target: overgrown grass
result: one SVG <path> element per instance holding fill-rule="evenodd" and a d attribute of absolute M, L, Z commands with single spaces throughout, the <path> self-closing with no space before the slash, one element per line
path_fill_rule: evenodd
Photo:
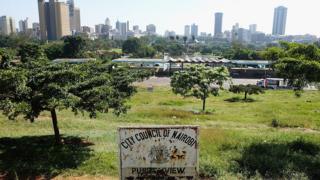
<path fill-rule="evenodd" d="M 59 165 L 59 162 L 44 157 L 60 151 L 51 147 L 48 139 L 43 140 L 44 143 L 38 143 L 39 138 L 53 135 L 49 113 L 45 113 L 33 124 L 23 120 L 11 121 L 0 115 L 0 172 L 20 172 L 24 173 L 25 178 L 32 175 L 53 176 L 79 176 L 83 175 L 96 176 L 118 176 L 117 137 L 116 131 L 118 126 L 132 126 L 157 124 L 166 125 L 200 125 L 200 164 L 201 176 L 206 177 L 227 179 L 256 178 L 279 178 L 314 179 L 319 176 L 320 160 L 320 91 L 306 91 L 301 98 L 296 98 L 292 91 L 267 91 L 264 95 L 251 96 L 255 102 L 228 102 L 227 99 L 235 98 L 234 93 L 222 92 L 220 96 L 208 98 L 206 114 L 198 113 L 201 109 L 201 101 L 193 98 L 184 99 L 171 93 L 170 89 L 165 87 L 156 87 L 153 93 L 140 87 L 139 93 L 128 102 L 132 107 L 128 114 L 117 117 L 112 114 L 100 114 L 97 119 L 92 120 L 87 116 L 75 116 L 69 111 L 62 111 L 58 113 L 60 130 L 65 137 L 79 137 L 85 142 L 94 143 L 84 149 L 86 159 L 80 154 L 76 164 L 66 162 L 64 166 Z M 38 166 L 29 165 L 22 147 L 17 145 L 26 142 L 30 152 L 34 149 L 46 152 L 46 156 L 41 157 L 43 161 L 49 163 L 50 168 L 40 171 Z M 64 159 L 68 161 L 75 161 L 72 148 L 67 145 L 65 154 L 57 153 L 54 159 Z M 31 160 L 36 159 L 37 153 L 29 153 Z M 21 147 L 15 152 L 8 147 Z M 1 143 L 9 139 L 12 145 Z M 276 128 L 273 127 L 274 120 L 276 120 Z M 12 157 L 14 163 L 8 163 Z"/>

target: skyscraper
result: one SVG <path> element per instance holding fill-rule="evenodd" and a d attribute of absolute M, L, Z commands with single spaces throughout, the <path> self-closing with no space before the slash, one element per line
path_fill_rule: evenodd
<path fill-rule="evenodd" d="M 275 35 L 285 35 L 286 26 L 287 12 L 287 8 L 283 6 L 278 6 L 280 7 L 275 8 L 274 12 L 273 29 L 272 34 Z"/>
<path fill-rule="evenodd" d="M 189 37 L 190 37 L 190 25 L 185 25 L 184 32 L 184 36 Z"/>
<path fill-rule="evenodd" d="M 120 23 L 118 19 L 116 22 L 116 30 L 120 31 Z"/>
<path fill-rule="evenodd" d="M 250 25 L 249 26 L 249 30 L 251 34 L 253 34 L 257 32 L 257 24 L 252 24 Z"/>
<path fill-rule="evenodd" d="M 0 16 L 0 34 L 9 35 L 13 33 L 17 33 L 16 32 L 15 20 L 11 17 L 6 16 L 2 16 L 1 18 Z"/>
<path fill-rule="evenodd" d="M 108 18 L 106 18 L 105 23 L 105 25 L 111 26 L 110 19 Z"/>
<path fill-rule="evenodd" d="M 76 32 L 80 32 L 81 30 L 81 19 L 80 10 L 79 8 L 75 8 L 74 11 L 73 23 L 74 23 L 71 30 L 75 30 Z"/>
<path fill-rule="evenodd" d="M 75 8 L 74 0 L 68 0 L 67 3 L 69 7 L 69 11 L 70 27 L 71 31 L 76 32 L 80 32 L 81 28 L 81 24 L 80 9 L 76 7 Z"/>
<path fill-rule="evenodd" d="M 148 35 L 155 35 L 156 33 L 156 26 L 154 24 L 150 24 L 146 26 L 146 31 Z"/>
<path fill-rule="evenodd" d="M 223 36 L 222 29 L 223 17 L 223 13 L 217 12 L 219 13 L 215 13 L 215 21 L 214 36 L 217 38 L 221 38 Z"/>
<path fill-rule="evenodd" d="M 128 22 L 122 22 L 124 23 L 120 23 L 119 28 L 120 36 L 122 37 L 126 37 L 127 35 L 128 30 L 127 32 L 128 28 Z"/>
<path fill-rule="evenodd" d="M 140 31 L 139 26 L 138 25 L 134 25 L 133 28 L 133 32 L 135 33 L 139 33 Z"/>
<path fill-rule="evenodd" d="M 19 23 L 19 31 L 22 32 L 26 32 L 29 27 L 28 24 L 28 18 L 24 19 L 26 20 L 20 20 Z"/>
<path fill-rule="evenodd" d="M 45 2 L 45 0 L 38 0 L 39 15 L 40 25 L 41 35 L 41 39 L 46 40 L 55 40 L 59 39 L 64 36 L 70 35 L 71 34 L 70 27 L 69 11 L 69 7 L 66 3 L 62 2 L 58 2 L 57 0 L 49 0 L 49 2 Z"/>
<path fill-rule="evenodd" d="M 192 24 L 191 27 L 191 36 L 198 37 L 198 25 L 194 24 Z"/>

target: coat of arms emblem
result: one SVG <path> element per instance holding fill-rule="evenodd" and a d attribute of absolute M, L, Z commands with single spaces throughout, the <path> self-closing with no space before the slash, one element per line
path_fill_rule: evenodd
<path fill-rule="evenodd" d="M 162 145 L 158 145 L 160 146 L 153 146 L 150 151 L 149 154 L 150 159 L 151 157 L 151 163 L 156 163 L 160 164 L 167 163 L 169 160 L 170 155 L 168 150 L 166 146 Z"/>

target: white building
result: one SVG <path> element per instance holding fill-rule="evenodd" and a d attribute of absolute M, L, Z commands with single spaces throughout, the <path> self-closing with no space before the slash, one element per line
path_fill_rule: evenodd
<path fill-rule="evenodd" d="M 26 32 L 29 28 L 28 22 L 28 18 L 24 19 L 26 20 L 20 20 L 19 23 L 19 31 L 22 32 Z"/>
<path fill-rule="evenodd" d="M 150 24 L 146 26 L 146 34 L 149 35 L 156 35 L 156 26 L 154 24 Z"/>
<path fill-rule="evenodd" d="M 190 25 L 185 25 L 184 32 L 184 36 L 189 37 L 190 37 Z"/>
<path fill-rule="evenodd" d="M 16 33 L 16 29 L 15 20 L 11 17 L 6 16 L 2 16 L 1 18 L 0 16 L 0 33 L 5 35 L 9 35 L 13 33 Z"/>

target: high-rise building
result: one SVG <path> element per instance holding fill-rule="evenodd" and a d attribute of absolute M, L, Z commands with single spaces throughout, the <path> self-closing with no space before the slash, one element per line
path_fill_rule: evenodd
<path fill-rule="evenodd" d="M 222 29 L 223 19 L 223 13 L 219 12 L 217 13 L 215 13 L 215 22 L 214 33 L 214 37 L 219 38 L 223 37 Z"/>
<path fill-rule="evenodd" d="M 198 25 L 194 24 L 192 24 L 191 27 L 191 36 L 194 37 L 198 37 Z"/>
<path fill-rule="evenodd" d="M 80 9 L 76 7 L 75 8 L 74 0 L 68 0 L 67 3 L 69 7 L 69 16 L 70 24 L 70 28 L 72 32 L 80 32 L 81 30 L 81 24 Z"/>
<path fill-rule="evenodd" d="M 120 23 L 118 19 L 116 22 L 116 30 L 120 31 Z"/>
<path fill-rule="evenodd" d="M 124 23 L 120 23 L 119 26 L 119 32 L 121 37 L 126 37 L 127 35 L 128 30 L 127 32 L 128 28 L 128 22 L 122 22 Z"/>
<path fill-rule="evenodd" d="M 49 0 L 49 2 L 45 2 L 45 0 L 38 0 L 39 15 L 40 25 L 41 35 L 41 39 L 46 40 L 56 40 L 71 34 L 70 25 L 70 18 L 69 8 L 68 4 L 67 4 L 63 2 L 58 2 L 58 0 Z"/>
<path fill-rule="evenodd" d="M 156 26 L 154 24 L 150 24 L 146 26 L 146 33 L 149 35 L 155 35 L 156 33 Z"/>
<path fill-rule="evenodd" d="M 105 25 L 111 26 L 111 23 L 109 18 L 106 18 L 105 23 Z"/>
<path fill-rule="evenodd" d="M 41 37 L 40 28 L 40 24 L 38 23 L 33 23 L 32 26 L 32 37 L 37 38 L 35 39 L 40 39 Z"/>
<path fill-rule="evenodd" d="M 189 37 L 190 37 L 190 25 L 185 25 L 184 32 L 184 36 Z"/>
<path fill-rule="evenodd" d="M 231 41 L 238 41 L 239 37 L 239 33 L 238 33 L 240 26 L 239 28 L 239 23 L 235 23 L 237 24 L 233 25 L 231 33 Z"/>
<path fill-rule="evenodd" d="M 111 30 L 110 27 L 110 26 L 103 24 L 97 24 L 99 25 L 95 25 L 95 33 L 98 35 L 108 35 L 110 30 Z"/>
<path fill-rule="evenodd" d="M 133 28 L 133 32 L 136 33 L 140 33 L 140 30 L 138 25 L 134 25 Z"/>
<path fill-rule="evenodd" d="M 57 2 L 56 5 L 56 20 L 57 24 L 56 28 L 57 38 L 58 39 L 62 38 L 63 36 L 70 35 L 71 31 L 70 30 L 70 20 L 68 14 L 69 16 L 69 8 L 67 4 L 62 2 Z"/>
<path fill-rule="evenodd" d="M 127 32 L 131 30 L 130 29 L 129 21 L 127 21 Z"/>
<path fill-rule="evenodd" d="M 95 33 L 98 34 L 102 34 L 103 25 L 105 24 L 97 24 L 99 25 L 95 25 Z"/>
<path fill-rule="evenodd" d="M 175 31 L 172 31 L 166 30 L 164 36 L 168 38 L 168 37 L 172 37 L 176 38 L 176 34 Z"/>
<path fill-rule="evenodd" d="M 13 33 L 17 33 L 16 32 L 15 20 L 11 17 L 6 16 L 2 16 L 1 18 L 0 16 L 0 34 L 9 35 Z"/>
<path fill-rule="evenodd" d="M 88 26 L 82 26 L 81 28 L 81 32 L 84 33 L 88 33 L 89 34 L 94 32 L 93 28 L 92 28 Z"/>
<path fill-rule="evenodd" d="M 257 24 L 252 24 L 250 25 L 249 26 L 249 30 L 251 34 L 253 34 L 257 32 Z"/>
<path fill-rule="evenodd" d="M 74 15 L 73 20 L 72 22 L 74 23 L 71 30 L 75 30 L 76 32 L 80 32 L 81 30 L 81 19 L 80 10 L 79 8 L 75 8 L 74 11 Z"/>
<path fill-rule="evenodd" d="M 24 19 L 26 20 L 20 20 L 19 23 L 19 31 L 22 32 L 26 32 L 28 29 L 29 28 L 28 23 L 28 18 Z"/>
<path fill-rule="evenodd" d="M 272 34 L 275 35 L 285 35 L 286 26 L 287 14 L 287 8 L 283 6 L 278 6 L 280 7 L 275 8 L 274 12 L 273 29 Z"/>

